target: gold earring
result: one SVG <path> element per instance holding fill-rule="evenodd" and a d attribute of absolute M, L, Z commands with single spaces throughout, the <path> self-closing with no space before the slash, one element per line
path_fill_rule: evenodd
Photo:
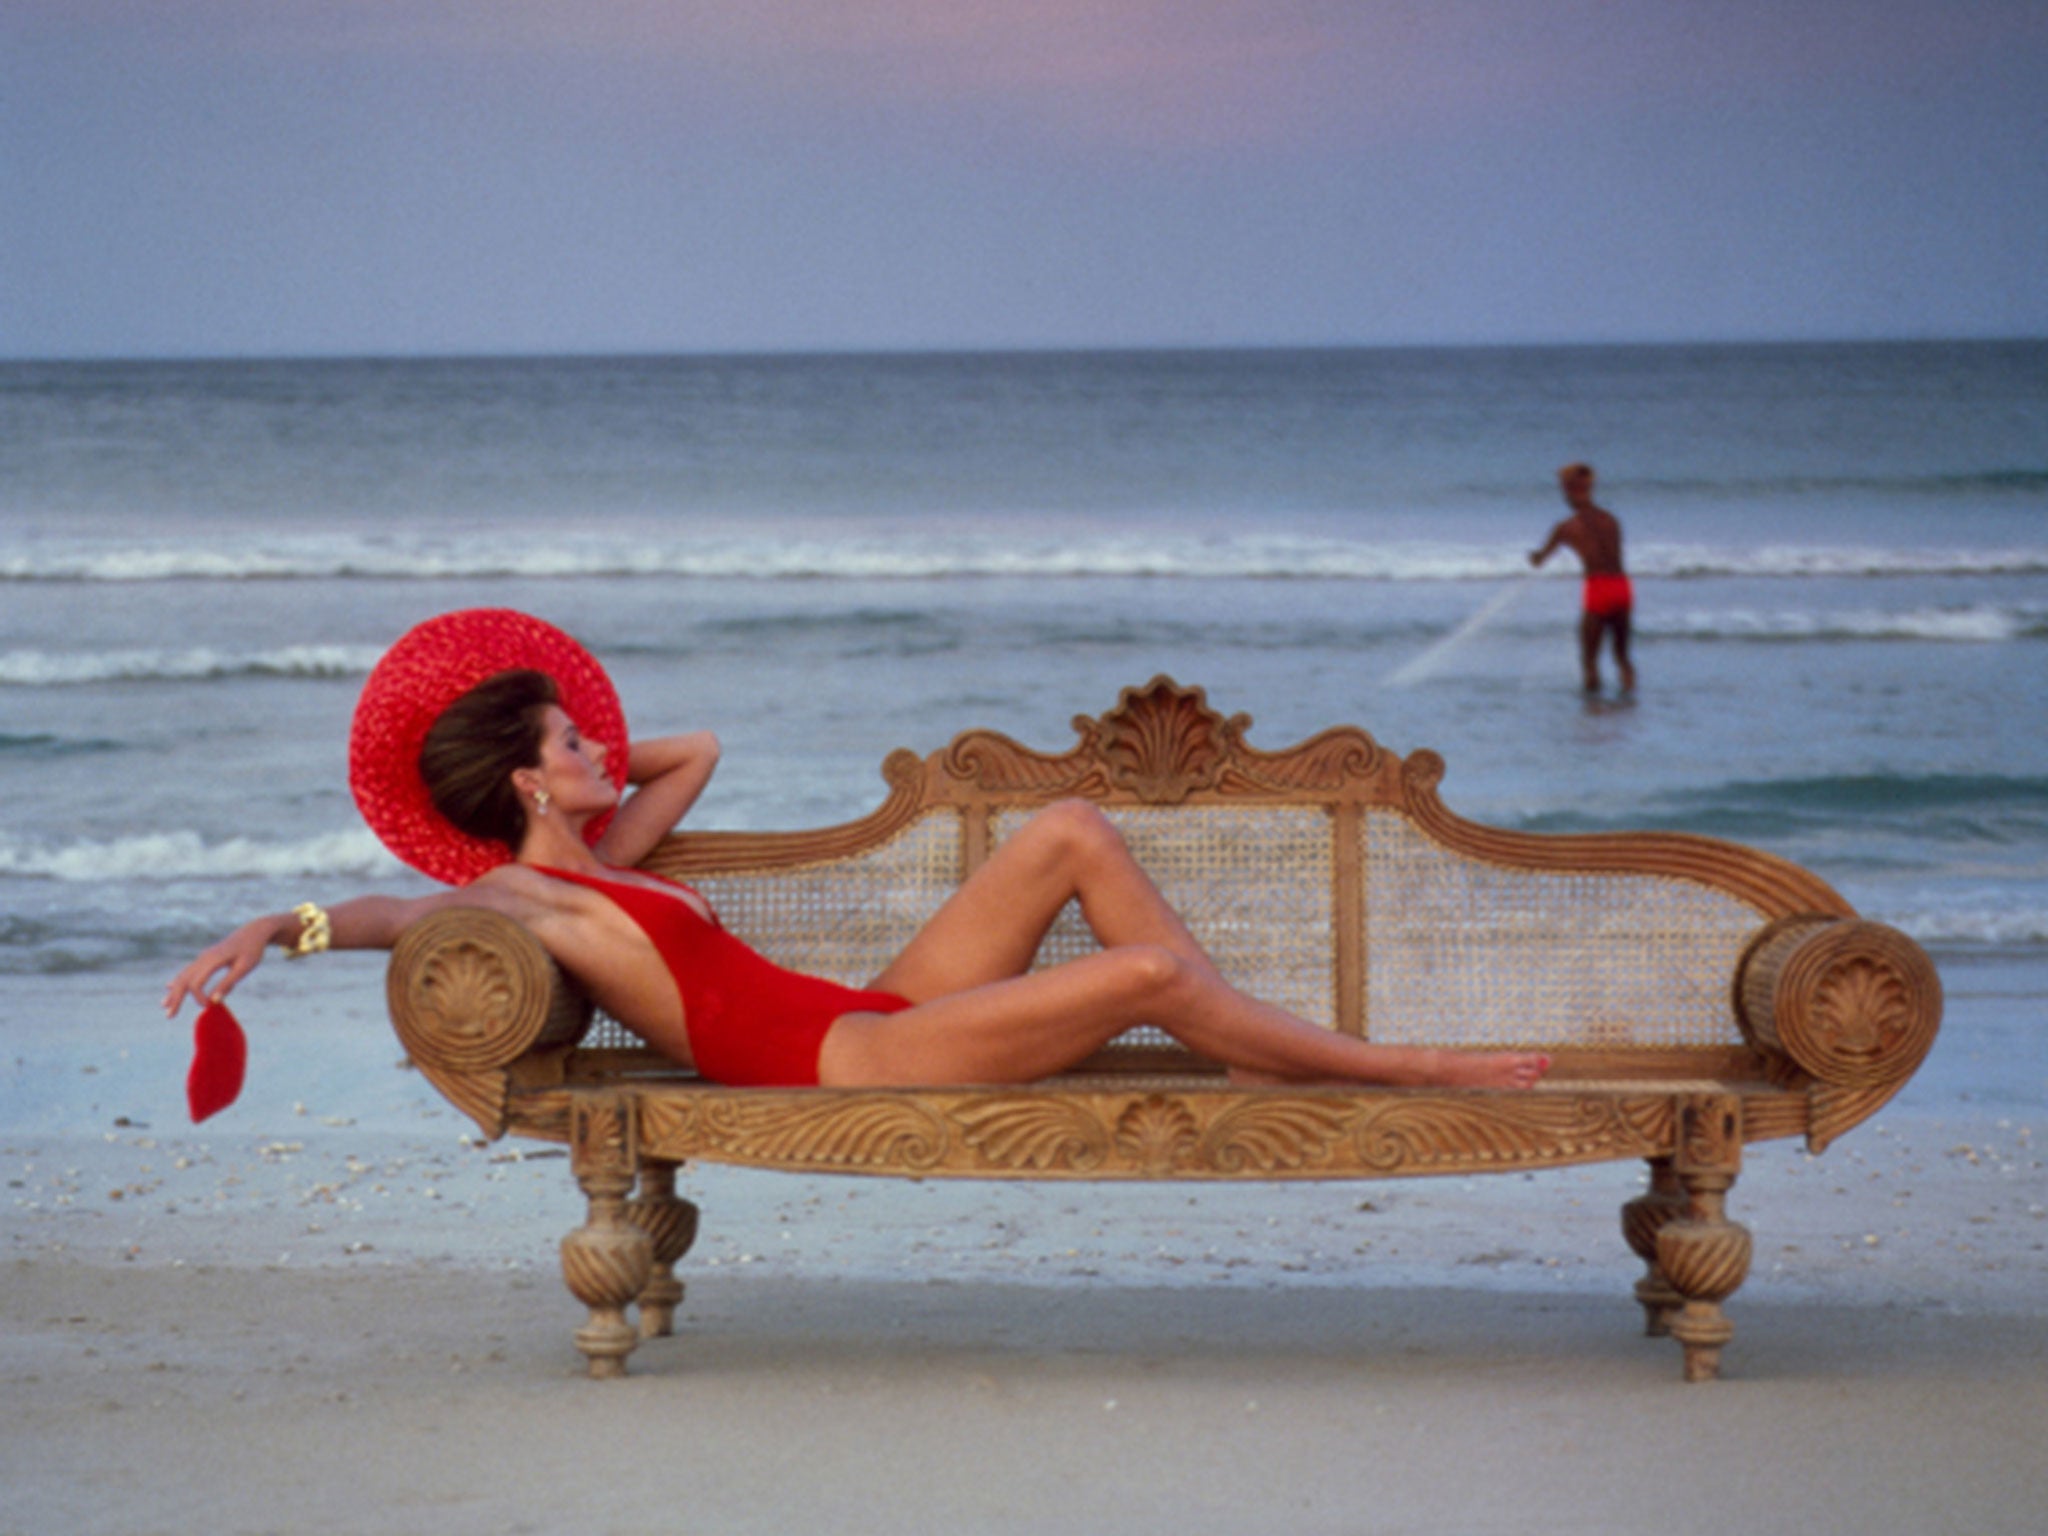
<path fill-rule="evenodd" d="M 535 800 L 536 814 L 542 816 L 547 815 L 550 802 L 550 796 L 544 788 L 535 790 Z"/>

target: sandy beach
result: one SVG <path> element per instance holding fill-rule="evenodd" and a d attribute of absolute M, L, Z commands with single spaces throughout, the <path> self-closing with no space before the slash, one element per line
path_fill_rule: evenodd
<path fill-rule="evenodd" d="M 685 1338 L 646 1349 L 627 1382 L 595 1385 L 568 1371 L 563 1303 L 548 1278 L 413 1267 L 366 1273 L 203 1267 L 158 1272 L 50 1259 L 8 1265 L 4 1475 L 8 1531 L 378 1532 L 1075 1530 L 1483 1532 L 1792 1529 L 1832 1532 L 2035 1531 L 2048 1478 L 2037 1457 L 2048 1337 L 2039 1315 L 1749 1299 L 1730 1380 L 1686 1389 L 1666 1349 L 1632 1336 L 1616 1304 L 1576 1293 L 1428 1288 L 1101 1289 L 751 1276 L 693 1282 Z"/>
<path fill-rule="evenodd" d="M 1674 1531 L 2033 1532 L 2048 1485 L 2038 1449 L 2048 1394 L 2048 1188 L 2033 1122 L 1954 1080 L 1982 999 L 1951 998 L 1950 1068 L 1819 1159 L 1785 1143 L 1756 1148 L 1730 1205 L 1758 1245 L 1720 1383 L 1684 1386 L 1674 1343 L 1643 1338 L 1614 1214 L 1639 1177 L 1618 1165 L 1513 1177 L 1311 1187 L 908 1184 L 693 1169 L 685 1185 L 706 1213 L 676 1337 L 643 1346 L 625 1383 L 588 1382 L 569 1340 L 581 1311 L 561 1287 L 552 1250 L 581 1212 L 557 1150 L 480 1142 L 357 1020 L 361 988 L 292 977 L 295 1030 L 326 1067 L 300 1085 L 275 1033 L 254 1030 L 261 1094 L 196 1130 L 175 1113 L 185 1031 L 106 1018 L 98 1034 L 19 1028 L 7 1072 L 0 1346 L 0 1531 L 312 1532 L 1096 1530 L 1383 1532 Z"/>

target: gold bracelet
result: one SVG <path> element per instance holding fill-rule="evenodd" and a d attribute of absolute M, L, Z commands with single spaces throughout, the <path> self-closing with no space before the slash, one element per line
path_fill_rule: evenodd
<path fill-rule="evenodd" d="M 302 926 L 297 938 L 287 950 L 287 958 L 296 960 L 329 949 L 332 937 L 331 922 L 327 912 L 312 902 L 304 902 L 293 909 L 293 915 L 300 919 Z"/>

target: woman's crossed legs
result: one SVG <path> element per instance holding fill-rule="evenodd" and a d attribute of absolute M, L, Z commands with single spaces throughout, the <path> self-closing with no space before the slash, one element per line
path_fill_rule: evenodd
<path fill-rule="evenodd" d="M 1071 1067 L 1135 1024 L 1150 1024 L 1250 1081 L 1355 1081 L 1407 1086 L 1529 1087 L 1543 1075 L 1549 1059 L 1527 1052 L 1469 1052 L 1377 1044 L 1321 1028 L 1232 988 L 1136 861 L 1107 817 L 1085 801 L 1050 806 L 1004 843 L 957 891 L 872 985 L 911 999 L 914 1006 L 898 1014 L 851 1014 L 833 1024 L 820 1056 L 821 1082 L 839 1086 L 1025 1082 Z M 1069 900 L 1076 900 L 1103 951 L 1041 972 L 1027 970 L 1048 930 Z"/>

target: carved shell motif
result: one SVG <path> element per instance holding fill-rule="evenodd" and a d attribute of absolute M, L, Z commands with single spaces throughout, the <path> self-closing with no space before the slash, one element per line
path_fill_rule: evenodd
<path fill-rule="evenodd" d="M 1881 924 L 1853 920 L 1828 927 L 1798 944 L 1776 979 L 1775 1040 L 1787 1056 L 1815 1078 L 1815 1119 L 1808 1136 L 1819 1146 L 1855 1120 L 1839 1118 L 1861 1104 L 1869 1113 L 1910 1077 L 1931 1048 L 1939 1028 L 1942 1002 L 1940 980 L 1925 952 L 1900 933 Z M 1864 1096 L 1864 1090 L 1882 1090 L 1879 1097 Z"/>
<path fill-rule="evenodd" d="M 1903 1051 L 1902 1043 L 1912 1033 L 1915 1019 L 1904 978 L 1893 968 L 1863 960 L 1834 968 L 1821 983 L 1812 1007 L 1812 1022 L 1842 1080 L 1853 1082 L 1882 1081 L 1890 1064 L 1886 1059 Z"/>
<path fill-rule="evenodd" d="M 409 1053 L 417 1060 L 463 1072 L 498 1066 L 508 1057 L 504 1045 L 514 1004 L 512 983 L 501 961 L 473 944 L 446 947 L 430 957 L 417 976 L 412 1002 L 425 1028 L 408 1031 L 403 1014 L 397 1020 Z"/>
<path fill-rule="evenodd" d="M 1149 1174 L 1167 1174 L 1192 1157 L 1200 1136 L 1195 1118 L 1182 1100 L 1153 1093 L 1130 1104 L 1116 1119 L 1115 1136 L 1118 1151 Z"/>
<path fill-rule="evenodd" d="M 999 733 L 975 730 L 956 737 L 939 759 L 944 777 L 986 793 L 1021 793 L 1043 799 L 1058 795 L 1129 796 L 1152 806 L 1178 804 L 1199 793 L 1242 791 L 1248 787 L 1284 794 L 1340 791 L 1369 783 L 1384 772 L 1388 757 L 1369 735 L 1355 727 L 1334 728 L 1279 752 L 1267 753 L 1249 746 L 1250 715 L 1223 716 L 1208 705 L 1205 693 L 1160 674 L 1144 686 L 1124 689 L 1116 706 L 1099 717 L 1080 715 L 1071 722 L 1080 740 L 1071 751 L 1056 756 L 1034 751 Z"/>
<path fill-rule="evenodd" d="M 1184 689 L 1161 676 L 1142 689 L 1125 689 L 1117 708 L 1099 719 L 1076 717 L 1075 728 L 1092 741 L 1114 785 L 1151 804 L 1177 804 L 1193 792 L 1215 787 L 1232 755 L 1232 747 L 1250 723 L 1245 715 L 1226 720 L 1208 705 L 1201 689 Z"/>

